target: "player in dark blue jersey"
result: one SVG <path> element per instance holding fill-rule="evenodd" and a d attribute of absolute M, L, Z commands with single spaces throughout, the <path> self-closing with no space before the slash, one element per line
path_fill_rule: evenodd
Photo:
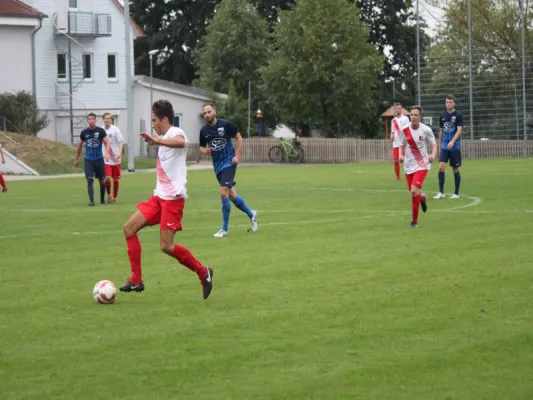
<path fill-rule="evenodd" d="M 228 232 L 229 219 L 231 210 L 231 202 L 233 202 L 237 208 L 247 214 L 251 222 L 251 229 L 254 233 L 258 229 L 257 218 L 257 212 L 250 209 L 242 198 L 238 196 L 234 187 L 236 183 L 234 180 L 238 163 L 242 152 L 243 140 L 236 126 L 233 122 L 216 118 L 216 109 L 214 105 L 210 103 L 203 106 L 203 114 L 207 123 L 201 128 L 200 135 L 200 149 L 203 155 L 211 155 L 216 176 L 220 186 L 220 193 L 222 204 L 222 211 L 223 221 L 221 229 L 213 236 L 219 238 L 227 236 Z M 236 150 L 233 148 L 232 139 L 236 140 Z"/>
<path fill-rule="evenodd" d="M 79 158 L 83 145 L 85 145 L 84 166 L 85 175 L 87 183 L 89 198 L 89 206 L 94 206 L 94 190 L 93 185 L 95 175 L 100 183 L 100 203 L 105 204 L 104 198 L 106 189 L 105 186 L 105 160 L 109 160 L 109 142 L 106 132 L 103 128 L 96 126 L 96 116 L 93 112 L 87 115 L 88 127 L 81 132 L 80 139 L 76 149 L 76 153 L 75 166 L 78 167 L 79 163 Z M 104 143 L 105 149 L 105 156 L 102 151 L 102 143 Z"/>
<path fill-rule="evenodd" d="M 442 112 L 439 123 L 440 128 L 439 133 L 439 146 L 440 152 L 438 177 L 439 185 L 439 192 L 433 199 L 441 199 L 445 198 L 444 190 L 445 174 L 446 165 L 449 161 L 454 173 L 455 187 L 454 194 L 449 198 L 454 199 L 459 198 L 459 191 L 461 180 L 459 169 L 461 165 L 461 156 L 460 139 L 463 129 L 463 115 L 455 109 L 456 101 L 454 95 L 448 95 L 445 102 L 446 110 Z"/>

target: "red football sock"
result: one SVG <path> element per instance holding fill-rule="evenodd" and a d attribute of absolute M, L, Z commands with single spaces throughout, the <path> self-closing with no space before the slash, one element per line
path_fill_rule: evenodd
<path fill-rule="evenodd" d="M 420 205 L 420 200 L 421 198 L 420 193 L 419 195 L 413 196 L 412 199 L 412 221 L 416 223 L 418 222 L 419 209 Z"/>
<path fill-rule="evenodd" d="M 142 280 L 141 257 L 141 245 L 138 237 L 139 236 L 135 235 L 126 239 L 127 243 L 127 250 L 130 263 L 131 271 L 132 271 L 131 282 L 137 284 Z"/>
<path fill-rule="evenodd" d="M 119 180 L 114 180 L 113 183 L 113 198 L 116 199 L 118 194 L 119 186 Z"/>
<path fill-rule="evenodd" d="M 7 185 L 6 187 L 5 181 L 2 174 L 0 174 L 0 184 L 4 190 L 7 190 Z"/>
<path fill-rule="evenodd" d="M 108 196 L 110 196 L 111 188 L 111 184 L 110 180 L 106 179 L 105 182 L 106 191 Z"/>
<path fill-rule="evenodd" d="M 397 178 L 400 178 L 400 163 L 398 162 L 394 162 L 394 167 L 395 173 Z"/>
<path fill-rule="evenodd" d="M 172 256 L 177 259 L 179 263 L 185 266 L 191 270 L 197 273 L 198 277 L 202 280 L 207 274 L 207 268 L 201 264 L 187 248 L 183 246 L 175 244 L 174 249 Z"/>

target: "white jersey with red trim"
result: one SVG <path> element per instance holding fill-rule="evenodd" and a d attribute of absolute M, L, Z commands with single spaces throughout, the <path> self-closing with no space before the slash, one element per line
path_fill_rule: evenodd
<path fill-rule="evenodd" d="M 110 150 L 110 160 L 105 162 L 106 164 L 111 165 L 121 165 L 120 142 L 124 142 L 124 139 L 119 128 L 114 125 L 110 125 L 109 129 L 104 127 L 102 128 L 106 131 L 109 142 Z M 105 145 L 103 145 L 103 150 L 105 155 Z"/>
<path fill-rule="evenodd" d="M 400 139 L 401 146 L 405 146 L 404 154 L 405 154 L 404 166 L 405 174 L 411 174 L 420 170 L 431 170 L 431 164 L 429 161 L 429 156 L 432 146 L 436 143 L 434 133 L 430 127 L 422 123 L 415 130 L 410 123 L 401 128 L 402 132 Z"/>
<path fill-rule="evenodd" d="M 406 126 L 410 122 L 409 118 L 405 115 L 402 114 L 402 115 L 394 117 L 391 122 L 391 131 L 393 134 L 393 147 L 395 148 L 401 146 L 400 137 L 401 134 L 400 127 Z"/>
<path fill-rule="evenodd" d="M 173 148 L 160 145 L 158 151 L 158 156 L 156 164 L 157 180 L 156 187 L 153 194 L 164 200 L 173 200 L 179 198 L 187 198 L 186 186 L 187 180 L 187 174 L 186 161 L 188 142 L 186 135 L 182 129 L 176 127 L 172 127 L 163 135 L 159 137 L 163 139 L 170 139 L 181 136 L 185 139 L 185 148 Z"/>

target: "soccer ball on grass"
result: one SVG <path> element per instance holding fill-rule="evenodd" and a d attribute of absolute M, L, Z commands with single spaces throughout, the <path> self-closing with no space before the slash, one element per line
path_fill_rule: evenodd
<path fill-rule="evenodd" d="M 93 297 L 96 302 L 100 304 L 111 304 L 115 302 L 116 296 L 116 288 L 112 281 L 106 280 L 101 280 L 94 286 L 93 293 Z"/>

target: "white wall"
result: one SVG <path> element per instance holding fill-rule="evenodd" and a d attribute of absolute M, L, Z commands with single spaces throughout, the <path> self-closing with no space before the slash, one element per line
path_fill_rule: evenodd
<path fill-rule="evenodd" d="M 32 41 L 31 35 L 34 29 L 34 26 L 4 26 L 0 25 L 0 52 L 1 56 L 0 69 L 0 93 L 18 91 L 22 90 L 32 92 L 33 88 L 32 53 Z"/>

